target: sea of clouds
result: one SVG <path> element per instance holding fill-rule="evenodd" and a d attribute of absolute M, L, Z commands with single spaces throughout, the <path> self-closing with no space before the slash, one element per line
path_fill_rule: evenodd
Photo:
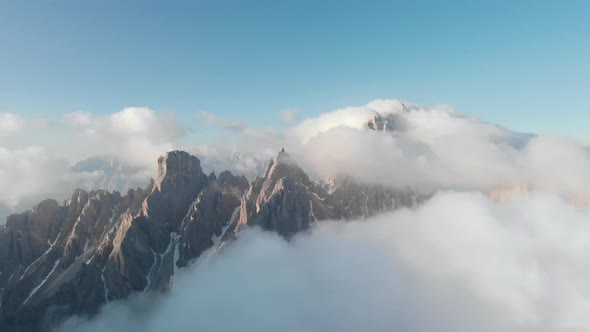
<path fill-rule="evenodd" d="M 497 203 L 476 192 L 442 192 L 417 209 L 406 209 L 381 215 L 371 219 L 347 222 L 331 221 L 317 223 L 309 232 L 298 235 L 288 242 L 274 233 L 253 229 L 241 233 L 237 241 L 201 264 L 180 272 L 170 293 L 156 297 L 144 294 L 106 305 L 98 316 L 90 319 L 79 317 L 71 318 L 57 332 L 150 331 L 404 331 L 412 332 L 441 331 L 457 332 L 488 331 L 582 332 L 590 326 L 590 284 L 590 212 L 575 207 L 553 194 L 532 193 L 509 202 Z"/>

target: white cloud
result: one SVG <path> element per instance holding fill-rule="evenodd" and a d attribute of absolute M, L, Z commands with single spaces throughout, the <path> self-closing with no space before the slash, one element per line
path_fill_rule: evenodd
<path fill-rule="evenodd" d="M 590 178 L 586 176 L 586 170 L 590 168 L 590 145 L 570 139 L 544 136 L 524 135 L 462 114 L 445 105 L 426 108 L 395 100 L 378 99 L 360 107 L 348 107 L 303 120 L 282 132 L 272 127 L 254 128 L 239 122 L 222 119 L 212 113 L 201 113 L 202 117 L 216 128 L 233 134 L 224 136 L 218 141 L 191 146 L 179 143 L 186 131 L 173 115 L 160 113 L 148 108 L 131 107 L 110 115 L 95 115 L 84 113 L 71 113 L 63 117 L 72 125 L 73 136 L 69 147 L 55 152 L 71 162 L 92 155 L 119 155 L 127 164 L 144 169 L 143 174 L 152 174 L 155 161 L 160 154 L 173 149 L 185 149 L 198 155 L 206 168 L 222 171 L 228 169 L 251 177 L 260 172 L 261 167 L 284 146 L 311 175 L 321 177 L 345 172 L 360 180 L 403 188 L 409 187 L 422 191 L 432 191 L 446 189 L 489 190 L 501 185 L 512 184 L 526 184 L 534 189 L 560 193 L 570 196 L 590 197 Z M 390 133 L 361 130 L 364 123 L 380 114 L 387 117 L 393 129 Z M 24 147 L 12 141 L 10 146 Z"/>
<path fill-rule="evenodd" d="M 315 136 L 321 133 L 337 127 L 343 126 L 361 129 L 363 123 L 377 115 L 377 111 L 364 107 L 347 107 L 336 111 L 322 114 L 315 118 L 302 120 L 302 122 L 288 130 L 287 134 L 296 138 L 305 143 Z"/>
<path fill-rule="evenodd" d="M 112 330 L 138 331 L 195 330 L 233 331 L 246 329 L 252 331 L 402 331 L 414 332 L 443 331 L 569 332 L 586 331 L 589 324 L 590 294 L 588 261 L 590 257 L 590 214 L 576 209 L 552 195 L 533 194 L 510 203 L 495 204 L 479 193 L 441 193 L 417 210 L 404 210 L 357 222 L 320 222 L 310 233 L 300 234 L 288 243 L 272 233 L 249 229 L 214 259 L 181 273 L 170 294 L 154 299 L 142 295 L 132 300 L 108 304 L 98 317 L 90 321 L 77 318 L 70 320 L 61 330 L 93 332 Z"/>
<path fill-rule="evenodd" d="M 502 185 L 525 184 L 535 189 L 559 193 L 569 196 L 580 196 L 590 197 L 590 179 L 585 174 L 585 170 L 590 168 L 590 145 L 570 139 L 517 133 L 507 129 L 460 113 L 445 104 L 427 108 L 396 100 L 378 99 L 359 107 L 348 107 L 307 119 L 281 132 L 270 129 L 248 127 L 238 123 L 231 124 L 216 117 L 216 125 L 239 135 L 239 142 L 228 150 L 217 144 L 208 151 L 215 150 L 214 158 L 218 169 L 232 168 L 231 155 L 238 150 L 242 157 L 263 160 L 273 157 L 280 148 L 284 147 L 293 154 L 302 166 L 314 176 L 323 177 L 344 172 L 363 181 L 384 184 L 404 189 L 408 187 L 426 192 L 444 189 L 477 190 L 488 191 Z M 386 118 L 392 130 L 388 132 L 378 132 L 362 129 L 364 124 L 378 115 Z M 228 153 L 224 158 L 221 152 Z"/>
<path fill-rule="evenodd" d="M 281 111 L 281 118 L 284 124 L 289 124 L 293 122 L 297 119 L 299 111 L 295 109 L 286 109 Z"/>
<path fill-rule="evenodd" d="M 23 117 L 17 114 L 11 113 L 0 113 L 0 137 L 5 136 L 10 136 L 15 134 L 25 127 L 27 121 Z"/>
<path fill-rule="evenodd" d="M 571 139 L 521 134 L 459 113 L 447 106 L 438 106 L 430 108 L 407 106 L 409 112 L 394 112 L 398 103 L 380 100 L 363 107 L 341 109 L 305 121 L 287 131 L 290 148 L 304 167 L 320 176 L 327 176 L 339 173 L 347 173 L 362 180 L 403 188 L 410 187 L 425 191 L 445 189 L 466 189 L 489 190 L 502 184 L 527 184 L 536 189 L 572 195 L 590 195 L 590 180 L 584 173 L 590 166 L 590 148 L 587 144 Z M 373 117 L 376 111 L 368 106 L 387 112 L 393 132 L 379 132 L 362 130 L 362 124 Z"/>
<path fill-rule="evenodd" d="M 184 127 L 178 123 L 172 114 L 162 115 L 153 110 L 148 108 L 128 107 L 119 112 L 108 115 L 92 117 L 92 121 L 78 132 L 84 140 L 81 148 L 86 149 L 88 155 L 117 155 L 126 162 L 134 166 L 144 166 L 148 168 L 153 168 L 158 157 L 167 151 L 172 150 L 178 147 L 177 141 L 186 134 Z"/>
<path fill-rule="evenodd" d="M 75 128 L 86 127 L 92 124 L 93 120 L 93 116 L 91 113 L 87 112 L 70 112 L 72 113 L 67 113 L 63 115 L 63 121 L 68 125 Z"/>
<path fill-rule="evenodd" d="M 198 157 L 205 172 L 215 171 L 218 173 L 225 170 L 229 170 L 234 174 L 243 175 L 250 179 L 253 179 L 263 173 L 266 164 L 271 158 L 275 157 L 278 150 L 271 148 L 267 148 L 259 150 L 250 149 L 246 146 L 231 146 L 227 144 L 220 143 L 218 144 L 200 144 L 188 149 L 190 153 L 194 154 Z"/>
<path fill-rule="evenodd" d="M 99 175 L 90 173 L 80 174 L 74 174 L 70 172 L 69 164 L 66 160 L 55 155 L 43 147 L 31 146 L 20 149 L 11 149 L 0 147 L 0 208 L 7 208 L 15 212 L 25 209 L 46 198 L 62 199 L 70 195 L 74 189 L 87 187 Z"/>
<path fill-rule="evenodd" d="M 32 146 L 29 142 L 0 142 L 0 209 L 4 208 L 16 212 L 29 208 L 40 200 L 47 198 L 63 199 L 77 188 L 91 189 L 92 185 L 101 174 L 87 173 L 74 174 L 70 169 L 71 163 L 95 155 L 113 156 L 117 155 L 128 165 L 138 170 L 135 174 L 129 174 L 129 181 L 134 183 L 146 181 L 154 175 L 155 165 L 158 157 L 167 151 L 179 148 L 178 140 L 185 134 L 184 128 L 178 123 L 172 115 L 162 115 L 151 109 L 130 107 L 112 114 L 97 116 L 90 113 L 68 113 L 63 116 L 63 122 L 71 128 L 63 133 L 71 136 L 67 146 L 60 146 L 53 151 L 44 141 Z M 14 132 L 16 127 L 15 122 L 22 126 L 27 122 L 23 119 L 11 115 L 6 117 L 10 122 L 0 121 L 1 125 Z M 42 119 L 31 120 L 31 126 L 53 130 L 63 130 L 63 127 L 53 127 L 50 122 Z"/>
<path fill-rule="evenodd" d="M 416 107 L 416 106 L 408 104 L 396 99 L 377 99 L 370 102 L 365 106 L 368 108 L 374 110 L 383 115 L 400 113 L 408 110 L 408 109 Z"/>
<path fill-rule="evenodd" d="M 206 122 L 210 124 L 216 124 L 219 120 L 216 114 L 214 113 L 208 112 L 202 111 L 204 112 L 200 112 L 200 118 L 204 120 Z"/>
<path fill-rule="evenodd" d="M 35 129 L 49 129 L 54 127 L 54 123 L 51 121 L 46 119 L 40 118 L 33 118 L 30 122 L 31 127 Z"/>

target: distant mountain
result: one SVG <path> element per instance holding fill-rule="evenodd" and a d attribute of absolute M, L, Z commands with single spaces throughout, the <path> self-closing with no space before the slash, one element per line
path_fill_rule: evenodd
<path fill-rule="evenodd" d="M 324 181 L 314 182 L 285 151 L 281 151 L 275 160 L 271 160 L 262 176 L 249 183 L 244 176 L 236 176 L 227 171 L 217 175 L 203 173 L 199 159 L 181 151 L 171 151 L 158 159 L 156 177 L 143 189 L 128 189 L 125 194 L 110 190 L 75 191 L 72 196 L 61 204 L 54 200 L 44 200 L 27 212 L 9 217 L 5 228 L 0 230 L 0 331 L 44 331 L 73 314 L 95 314 L 103 303 L 127 297 L 135 292 L 166 291 L 170 286 L 177 271 L 189 264 L 209 249 L 230 244 L 245 227 L 258 226 L 288 238 L 322 220 L 367 217 L 380 212 L 418 204 L 429 197 L 417 193 L 397 191 L 380 186 L 358 184 L 344 175 Z M 79 165 L 77 169 L 120 169 L 94 159 Z M 119 173 L 104 172 L 106 184 Z"/>
<path fill-rule="evenodd" d="M 77 186 L 84 189 L 88 191 L 93 190 L 100 190 L 126 192 L 131 188 L 145 187 L 153 173 L 153 169 L 147 169 L 140 167 L 128 165 L 118 157 L 114 156 L 93 156 L 78 162 L 71 167 L 66 174 L 72 178 L 78 179 L 77 185 L 73 181 L 69 181 L 66 185 L 72 185 L 68 189 L 56 187 L 43 194 L 39 193 L 32 196 L 22 198 L 17 205 L 9 207 L 0 206 L 0 227 L 3 227 L 7 217 L 11 214 L 29 209 L 40 199 L 50 197 L 62 200 L 71 194 L 71 190 Z"/>
<path fill-rule="evenodd" d="M 129 188 L 145 187 L 149 180 L 149 177 L 143 169 L 139 167 L 134 167 L 125 163 L 117 156 L 112 157 L 108 156 L 93 156 L 78 162 L 70 170 L 75 173 L 100 173 L 95 182 L 89 185 L 89 190 L 94 190 L 103 189 L 109 191 L 114 191 L 126 192 Z"/>

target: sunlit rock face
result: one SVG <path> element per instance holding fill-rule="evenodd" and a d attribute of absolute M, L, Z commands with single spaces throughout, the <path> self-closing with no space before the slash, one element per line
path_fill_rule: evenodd
<path fill-rule="evenodd" d="M 529 194 L 529 186 L 525 184 L 506 184 L 498 186 L 489 192 L 489 197 L 493 200 L 497 202 L 505 202 L 510 201 L 517 197 Z"/>
<path fill-rule="evenodd" d="M 527 195 L 534 190 L 530 185 L 524 184 L 505 184 L 496 187 L 490 191 L 488 195 L 493 201 L 500 202 L 509 202 L 513 200 Z M 563 194 L 562 196 L 565 201 L 581 209 L 590 209 L 590 196 L 583 194 Z"/>

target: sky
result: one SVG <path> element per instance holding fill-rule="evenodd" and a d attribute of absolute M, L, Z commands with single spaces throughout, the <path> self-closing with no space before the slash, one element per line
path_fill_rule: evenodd
<path fill-rule="evenodd" d="M 206 141 L 215 136 L 198 115 L 202 112 L 209 112 L 256 127 L 282 127 L 280 112 L 286 109 L 297 110 L 298 117 L 306 118 L 347 105 L 360 105 L 376 98 L 397 98 L 423 105 L 449 104 L 460 112 L 519 131 L 573 136 L 588 139 L 590 103 L 590 2 L 584 1 L 355 1 L 222 1 L 164 2 L 142 1 L 49 1 L 41 2 L 1 1 L 0 7 L 0 111 L 28 117 L 59 121 L 66 112 L 90 112 L 97 115 L 117 112 L 126 107 L 149 107 L 158 111 L 172 113 L 191 130 L 186 140 Z"/>

